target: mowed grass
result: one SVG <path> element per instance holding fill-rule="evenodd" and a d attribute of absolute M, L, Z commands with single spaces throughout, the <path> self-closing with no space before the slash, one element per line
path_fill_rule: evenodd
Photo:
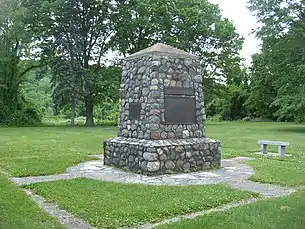
<path fill-rule="evenodd" d="M 220 185 L 190 186 L 154 186 L 130 184 L 122 184 L 98 181 L 87 179 L 76 179 L 72 180 L 60 181 L 34 184 L 26 186 L 38 194 L 44 196 L 47 200 L 56 202 L 60 206 L 77 216 L 87 220 L 92 225 L 99 228 L 112 228 L 135 225 L 140 222 L 153 222 L 161 219 L 179 214 L 193 212 L 205 209 L 209 209 L 236 200 L 240 200 L 258 196 L 257 194 L 243 191 Z"/>
<path fill-rule="evenodd" d="M 0 228 L 3 229 L 65 229 L 61 224 L 59 224 L 55 218 L 51 217 L 45 212 L 40 209 L 27 195 L 13 184 L 9 182 L 5 176 L 0 173 Z"/>
<path fill-rule="evenodd" d="M 207 136 L 213 138 L 220 139 L 222 143 L 223 158 L 227 158 L 239 156 L 257 157 L 257 160 L 246 162 L 255 168 L 256 174 L 251 178 L 252 180 L 264 183 L 270 183 L 288 186 L 298 186 L 305 185 L 305 125 L 301 124 L 279 123 L 249 123 L 225 122 L 223 123 L 214 123 L 207 125 Z M 290 157 L 280 158 L 265 157 L 253 155 L 253 153 L 260 151 L 260 147 L 258 144 L 258 140 L 264 140 L 288 141 L 290 144 L 287 148 L 287 153 L 293 156 Z M 277 152 L 277 146 L 270 146 L 268 151 Z"/>
<path fill-rule="evenodd" d="M 129 185 L 124 185 L 81 179 L 37 184 L 29 186 L 50 200 L 55 201 L 63 207 L 79 216 L 89 220 L 92 224 L 98 226 L 113 227 L 119 225 L 131 225 L 144 221 L 154 221 L 177 214 L 206 209 L 236 200 L 249 197 L 249 193 L 243 193 L 239 191 L 218 186 L 178 187 L 161 187 Z M 103 139 L 116 136 L 117 127 L 74 128 L 66 127 L 33 127 L 31 128 L 0 128 L 0 170 L 13 176 L 30 176 L 62 173 L 69 167 L 86 160 L 93 160 L 89 155 L 102 153 Z M 224 122 L 220 123 L 208 123 L 206 127 L 207 137 L 221 140 L 222 146 L 223 158 L 229 158 L 239 156 L 252 156 L 261 149 L 257 143 L 259 139 L 289 141 L 291 145 L 286 149 L 293 157 L 277 158 L 267 158 L 256 156 L 256 160 L 248 162 L 256 169 L 256 173 L 251 179 L 259 182 L 272 183 L 291 186 L 300 186 L 305 185 L 305 134 L 305 125 L 300 125 L 285 123 L 253 123 Z M 226 212 L 208 216 L 206 223 L 202 223 L 201 218 L 195 221 L 184 221 L 178 228 L 268 228 L 304 228 L 304 208 L 305 196 L 304 192 L 300 192 L 290 197 L 254 204 Z M 61 228 L 61 226 L 43 212 L 19 189 L 2 177 L 0 181 L 0 228 L 10 229 L 29 228 Z M 276 147 L 269 148 L 276 152 Z"/>
<path fill-rule="evenodd" d="M 93 158 L 88 156 L 94 154 L 101 154 L 103 150 L 103 139 L 111 137 L 115 134 L 114 128 L 91 128 L 79 127 L 75 128 L 67 127 L 32 127 L 28 128 L 0 128 L 0 169 L 4 170 L 14 176 L 31 176 L 55 174 L 64 172 L 69 167 L 84 161 L 93 160 Z"/>
<path fill-rule="evenodd" d="M 206 229 L 204 228 L 213 229 L 305 229 L 305 191 L 299 191 L 291 196 L 281 198 L 265 200 L 252 204 L 217 213 L 210 214 L 205 216 L 190 220 L 185 220 L 172 224 L 168 224 L 158 227 L 158 229 Z"/>
<path fill-rule="evenodd" d="M 0 128 L 0 169 L 4 170 L 14 176 L 29 176 L 55 174 L 64 172 L 69 167 L 87 160 L 93 160 L 88 155 L 103 153 L 103 141 L 105 138 L 116 137 L 117 127 L 99 127 L 91 128 L 77 127 L 73 128 L 69 127 L 33 127 L 31 128 Z M 207 123 L 206 128 L 207 137 L 221 140 L 222 146 L 223 158 L 227 158 L 239 156 L 248 156 L 257 157 L 257 160 L 248 163 L 256 169 L 256 173 L 252 178 L 253 180 L 266 183 L 272 183 L 291 186 L 305 185 L 305 173 L 304 169 L 305 159 L 305 125 L 285 123 L 250 123 L 228 122 L 222 122 L 218 123 Z M 290 145 L 287 150 L 293 157 L 279 158 L 266 158 L 253 155 L 253 153 L 261 151 L 257 141 L 261 139 L 284 141 L 289 141 Z M 269 149 L 275 153 L 278 149 L 274 146 Z"/>

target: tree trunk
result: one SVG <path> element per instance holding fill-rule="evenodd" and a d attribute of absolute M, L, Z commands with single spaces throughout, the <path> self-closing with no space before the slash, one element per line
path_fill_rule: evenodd
<path fill-rule="evenodd" d="M 90 94 L 85 98 L 86 114 L 86 124 L 84 125 L 89 126 L 94 126 L 93 112 L 93 108 L 92 95 Z"/>
<path fill-rule="evenodd" d="M 75 112 L 76 108 L 76 101 L 74 96 L 72 96 L 72 106 L 71 121 L 71 126 L 74 127 L 75 125 L 75 116 L 76 110 Z"/>

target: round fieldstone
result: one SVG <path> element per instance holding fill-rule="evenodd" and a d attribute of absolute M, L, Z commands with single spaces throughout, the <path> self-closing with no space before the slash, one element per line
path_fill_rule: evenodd
<path fill-rule="evenodd" d="M 148 162 L 147 161 L 143 161 L 141 164 L 141 166 L 140 166 L 142 171 L 147 171 L 147 166 Z"/>
<path fill-rule="evenodd" d="M 183 133 L 183 138 L 189 138 L 190 136 L 190 134 L 188 130 L 184 130 Z"/>
<path fill-rule="evenodd" d="M 158 85 L 158 79 L 154 79 L 151 81 L 151 85 Z"/>
<path fill-rule="evenodd" d="M 167 160 L 167 155 L 166 154 L 162 154 L 159 156 L 159 160 L 162 161 L 163 161 Z"/>
<path fill-rule="evenodd" d="M 192 153 L 190 152 L 186 152 L 186 158 L 188 159 L 192 158 Z"/>
<path fill-rule="evenodd" d="M 132 133 L 132 137 L 135 138 L 138 136 L 137 131 L 133 131 Z"/>
<path fill-rule="evenodd" d="M 158 124 L 150 124 L 150 129 L 156 131 L 160 129 L 160 125 Z"/>
<path fill-rule="evenodd" d="M 154 85 L 150 87 L 150 90 L 155 90 L 155 91 L 159 89 L 160 88 L 156 85 Z"/>
<path fill-rule="evenodd" d="M 183 161 L 184 159 L 185 161 L 186 155 L 185 153 L 181 153 L 180 156 L 180 157 Z M 177 159 L 178 159 L 178 158 L 177 157 Z"/>
<path fill-rule="evenodd" d="M 190 85 L 188 81 L 184 81 L 183 84 L 184 89 L 185 88 L 189 88 L 190 86 Z"/>
<path fill-rule="evenodd" d="M 165 87 L 169 87 L 170 85 L 170 80 L 169 79 L 165 79 L 164 81 L 164 85 Z"/>
<path fill-rule="evenodd" d="M 198 130 L 196 131 L 195 132 L 195 137 L 199 138 L 203 136 L 202 131 Z"/>
<path fill-rule="evenodd" d="M 163 73 L 167 72 L 168 68 L 166 64 L 165 66 L 164 64 L 160 66 L 159 71 L 161 72 L 165 72 Z"/>
<path fill-rule="evenodd" d="M 156 124 L 160 124 L 161 121 L 159 116 L 153 115 L 155 116 L 151 116 L 150 118 L 150 122 Z"/>
<path fill-rule="evenodd" d="M 202 76 L 200 75 L 195 75 L 194 77 L 194 81 L 197 83 L 202 83 Z"/>
<path fill-rule="evenodd" d="M 166 132 L 162 132 L 161 135 L 161 139 L 166 139 L 167 137 L 167 133 Z"/>
<path fill-rule="evenodd" d="M 175 150 L 178 154 L 179 152 L 179 154 L 184 152 L 185 151 L 183 146 L 177 146 Z"/>
<path fill-rule="evenodd" d="M 134 162 L 134 158 L 135 160 L 134 156 L 129 156 L 128 159 L 129 162 Z"/>
<path fill-rule="evenodd" d="M 184 162 L 182 161 L 184 160 L 179 159 L 178 161 L 177 159 L 176 167 L 181 168 L 182 167 Z"/>
<path fill-rule="evenodd" d="M 147 96 L 148 95 L 150 91 L 149 88 L 146 87 L 142 89 L 142 94 L 143 96 Z"/>
<path fill-rule="evenodd" d="M 156 60 L 155 60 L 153 61 L 152 62 L 152 66 L 159 66 L 160 64 L 160 62 Z"/>
<path fill-rule="evenodd" d="M 172 79 L 176 81 L 180 81 L 182 79 L 182 75 L 177 73 L 175 73 L 172 75 Z"/>
<path fill-rule="evenodd" d="M 187 162 L 183 164 L 183 169 L 185 170 L 189 170 L 191 166 L 189 162 Z"/>
<path fill-rule="evenodd" d="M 166 161 L 165 164 L 166 169 L 169 170 L 173 170 L 175 167 L 175 163 L 172 161 Z"/>
<path fill-rule="evenodd" d="M 171 80 L 170 85 L 172 87 L 176 87 L 177 82 L 173 80 Z"/>
<path fill-rule="evenodd" d="M 163 150 L 159 148 L 158 150 L 157 148 L 157 153 L 160 155 L 164 154 L 164 151 Z"/>
<path fill-rule="evenodd" d="M 147 165 L 147 170 L 150 172 L 156 172 L 160 170 L 160 162 L 158 161 L 154 162 L 148 162 Z"/>
<path fill-rule="evenodd" d="M 147 161 L 157 161 L 158 159 L 158 154 L 157 153 L 153 153 L 145 152 L 143 155 L 143 159 Z"/>
<path fill-rule="evenodd" d="M 129 133 L 127 129 L 123 129 L 122 131 L 122 135 L 125 137 L 128 137 Z"/>
<path fill-rule="evenodd" d="M 184 61 L 184 65 L 187 67 L 188 67 L 192 64 L 192 60 L 190 58 L 186 58 Z"/>
<path fill-rule="evenodd" d="M 152 131 L 151 133 L 151 137 L 153 140 L 157 140 L 160 139 L 161 136 L 160 131 Z"/>
<path fill-rule="evenodd" d="M 145 72 L 145 68 L 147 67 L 144 66 L 138 69 L 138 73 L 141 74 Z"/>

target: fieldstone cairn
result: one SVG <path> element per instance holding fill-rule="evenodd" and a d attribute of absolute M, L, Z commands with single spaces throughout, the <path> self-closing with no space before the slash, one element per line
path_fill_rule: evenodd
<path fill-rule="evenodd" d="M 205 115 L 202 78 L 199 58 L 186 52 L 164 44 L 157 44 L 125 58 L 123 66 L 123 77 L 120 92 L 120 110 L 118 132 L 118 137 L 104 141 L 104 164 L 113 166 L 148 175 L 154 175 L 178 173 L 197 171 L 220 167 L 221 157 L 221 145 L 220 141 L 207 138 L 205 134 Z"/>

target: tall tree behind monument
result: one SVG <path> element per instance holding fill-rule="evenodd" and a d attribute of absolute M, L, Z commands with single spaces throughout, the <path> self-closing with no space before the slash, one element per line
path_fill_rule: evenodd
<path fill-rule="evenodd" d="M 27 115 L 26 113 L 31 113 L 36 117 L 37 115 L 34 110 L 28 106 L 20 95 L 20 86 L 25 80 L 25 75 L 31 70 L 39 66 L 38 62 L 34 61 L 30 51 L 32 47 L 30 44 L 32 38 L 32 34 L 28 30 L 24 30 L 23 14 L 25 13 L 25 9 L 21 8 L 19 0 L 0 0 L 0 124 L 10 125 L 15 124 L 23 125 L 30 123 L 31 115 Z"/>
<path fill-rule="evenodd" d="M 223 82 L 229 83 L 239 70 L 240 64 L 240 60 L 239 51 L 241 50 L 243 39 L 238 35 L 234 26 L 229 20 L 223 18 L 220 10 L 218 6 L 212 4 L 205 0 L 194 0 L 190 1 L 180 0 L 132 0 L 124 1 L 116 0 L 117 6 L 113 16 L 115 27 L 115 33 L 114 40 L 119 50 L 124 56 L 134 53 L 151 45 L 161 42 L 172 45 L 201 57 L 202 68 L 205 81 L 206 94 L 210 95 L 220 88 Z"/>
<path fill-rule="evenodd" d="M 255 55 L 253 60 L 252 77 L 252 89 L 249 104 L 255 104 L 254 109 L 256 113 L 265 116 L 271 111 L 273 116 L 278 119 L 284 121 L 305 121 L 305 67 L 304 63 L 305 57 L 305 51 L 304 47 L 305 37 L 305 5 L 304 1 L 290 0 L 249 0 L 250 8 L 259 21 L 261 26 L 256 32 L 257 37 L 262 40 L 262 50 L 261 54 Z"/>
<path fill-rule="evenodd" d="M 62 98 L 66 97 L 72 103 L 72 124 L 75 113 L 75 104 L 78 99 L 85 103 L 86 113 L 86 125 L 90 126 L 94 125 L 93 114 L 93 91 L 96 75 L 92 73 L 92 65 L 100 66 L 101 59 L 105 54 L 108 49 L 108 45 L 110 34 L 109 21 L 110 5 L 109 1 L 87 0 L 66 0 L 38 1 L 27 0 L 24 4 L 34 12 L 28 20 L 33 24 L 29 25 L 37 32 L 37 37 L 40 43 L 40 47 L 43 51 L 41 56 L 51 67 L 53 74 L 53 85 L 55 89 L 54 98 Z"/>

